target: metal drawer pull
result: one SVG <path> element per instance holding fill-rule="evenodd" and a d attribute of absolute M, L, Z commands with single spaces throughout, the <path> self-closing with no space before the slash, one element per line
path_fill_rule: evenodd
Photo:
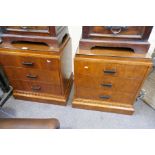
<path fill-rule="evenodd" d="M 35 75 L 28 74 L 27 76 L 26 74 L 26 77 L 31 79 L 35 79 L 39 76 Z"/>
<path fill-rule="evenodd" d="M 102 85 L 100 86 L 107 87 L 111 88 L 112 86 L 112 84 L 108 83 L 110 84 L 100 84 Z"/>
<path fill-rule="evenodd" d="M 110 99 L 111 97 L 112 96 L 104 95 L 99 97 L 102 99 Z"/>
<path fill-rule="evenodd" d="M 115 74 L 117 72 L 114 70 L 104 70 L 104 73 L 109 74 Z"/>
<path fill-rule="evenodd" d="M 40 86 L 32 86 L 32 90 L 34 91 L 38 91 L 42 89 L 41 88 Z"/>
<path fill-rule="evenodd" d="M 106 26 L 105 25 L 106 29 L 110 30 L 113 34 L 118 34 L 122 31 L 127 30 L 129 28 L 126 26 Z"/>
<path fill-rule="evenodd" d="M 33 66 L 35 64 L 32 62 L 22 62 L 23 65 L 28 66 Z"/>

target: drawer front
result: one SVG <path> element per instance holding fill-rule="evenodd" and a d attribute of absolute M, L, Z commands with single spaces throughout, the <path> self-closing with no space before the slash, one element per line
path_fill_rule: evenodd
<path fill-rule="evenodd" d="M 38 32 L 45 33 L 49 33 L 49 27 L 47 26 L 8 26 L 4 27 L 6 31 L 10 31 L 11 33 L 11 31 L 22 32 Z"/>
<path fill-rule="evenodd" d="M 22 68 L 8 67 L 4 67 L 4 71 L 6 74 L 9 80 L 23 80 L 32 81 L 45 82 L 49 82 L 50 84 L 59 85 L 60 85 L 60 82 L 59 75 L 58 71 L 47 71 L 36 69 Z"/>
<path fill-rule="evenodd" d="M 5 55 L 1 54 L 0 57 L 0 64 L 2 64 L 4 66 L 20 67 L 29 68 L 41 69 L 48 70 L 58 70 L 59 68 L 59 63 L 57 59 L 51 58 L 44 58 L 28 56 L 11 55 Z"/>
<path fill-rule="evenodd" d="M 29 81 L 15 80 L 11 80 L 10 83 L 16 91 L 17 90 L 26 91 L 38 93 L 47 93 L 57 95 L 61 95 L 61 90 L 60 86 L 54 85 L 48 84 L 50 83 L 37 82 Z"/>
<path fill-rule="evenodd" d="M 103 60 L 97 61 L 90 59 L 92 60 L 88 60 L 89 59 L 85 60 L 75 60 L 75 75 L 88 75 L 94 77 L 106 78 L 113 77 L 118 77 L 129 78 L 133 79 L 138 78 L 142 79 L 145 74 L 147 70 L 147 66 L 127 64 L 119 64 L 111 62 L 106 62 Z"/>
<path fill-rule="evenodd" d="M 75 85 L 78 87 L 82 87 L 89 88 L 95 91 L 95 90 L 99 90 L 104 92 L 113 92 L 132 93 L 136 93 L 139 88 L 140 84 L 141 84 L 141 80 L 137 79 L 134 80 L 130 79 L 118 78 L 113 77 L 109 78 L 96 78 L 89 76 L 76 76 L 75 79 Z"/>
<path fill-rule="evenodd" d="M 143 26 L 92 26 L 90 29 L 89 35 L 95 37 L 105 37 L 103 38 L 107 37 L 108 39 L 108 37 L 119 38 L 131 38 L 142 39 L 143 34 L 145 30 L 145 27 Z"/>
<path fill-rule="evenodd" d="M 81 87 L 75 87 L 75 94 L 76 98 L 92 99 L 97 100 L 111 102 L 130 104 L 133 104 L 134 94 L 125 93 L 117 92 L 112 92 L 104 91 L 96 89 L 93 89 Z"/>

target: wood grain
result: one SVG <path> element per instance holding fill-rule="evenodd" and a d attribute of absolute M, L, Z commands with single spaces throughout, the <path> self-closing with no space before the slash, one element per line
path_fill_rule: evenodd
<path fill-rule="evenodd" d="M 74 69 L 75 73 L 74 84 L 75 85 L 74 90 L 75 91 L 73 103 L 73 107 L 80 108 L 89 109 L 94 110 L 107 111 L 126 114 L 132 114 L 134 110 L 134 103 L 146 78 L 150 71 L 152 66 L 152 62 L 150 58 L 140 57 L 123 57 L 116 52 L 116 56 L 108 56 L 108 50 L 106 55 L 86 55 L 77 53 L 74 60 L 74 65 L 75 63 Z M 107 73 L 104 71 L 108 71 L 108 75 Z"/>
<path fill-rule="evenodd" d="M 73 78 L 72 71 L 70 64 L 72 60 L 71 57 L 71 43 L 70 38 L 66 38 L 60 48 L 59 52 L 45 50 L 44 46 L 40 45 L 40 51 L 29 50 L 25 50 L 13 48 L 7 48 L 5 43 L 1 45 L 0 52 L 0 64 L 2 65 L 11 85 L 13 86 L 14 90 L 13 95 L 14 93 L 15 98 L 24 99 L 33 101 L 55 103 L 62 105 L 66 105 L 72 85 Z M 33 47 L 33 44 L 28 44 L 27 42 L 27 46 Z M 20 43 L 21 44 L 16 46 L 21 47 L 24 45 Z"/>
<path fill-rule="evenodd" d="M 117 30 L 115 30 L 118 33 L 113 33 L 112 29 L 106 28 L 110 26 L 83 26 L 82 33 L 82 38 L 81 38 L 79 46 L 80 46 L 80 49 L 91 49 L 97 46 L 102 47 L 122 47 L 130 49 L 132 49 L 135 53 L 142 54 L 147 52 L 149 48 L 150 44 L 148 43 L 148 39 L 150 35 L 152 28 L 152 26 L 126 26 L 125 30 L 124 28 L 123 30 L 122 26 L 118 26 L 121 27 Z M 114 29 L 116 29 L 115 26 L 111 26 L 109 27 L 114 27 Z"/>

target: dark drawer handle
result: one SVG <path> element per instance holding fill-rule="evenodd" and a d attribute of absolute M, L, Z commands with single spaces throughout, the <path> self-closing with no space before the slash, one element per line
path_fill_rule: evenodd
<path fill-rule="evenodd" d="M 40 86 L 32 86 L 32 90 L 34 91 L 38 91 L 42 89 L 41 88 Z"/>
<path fill-rule="evenodd" d="M 39 76 L 35 75 L 28 74 L 27 76 L 26 74 L 26 77 L 31 79 L 35 79 Z"/>
<path fill-rule="evenodd" d="M 106 29 L 110 30 L 113 34 L 118 34 L 122 31 L 127 30 L 129 28 L 126 26 L 106 26 L 105 25 Z"/>
<path fill-rule="evenodd" d="M 115 74 L 117 72 L 114 70 L 104 70 L 104 73 L 109 74 Z"/>
<path fill-rule="evenodd" d="M 104 95 L 99 97 L 102 99 L 110 99 L 112 97 L 108 95 Z"/>
<path fill-rule="evenodd" d="M 33 66 L 35 64 L 32 62 L 22 62 L 23 65 L 28 66 Z"/>
<path fill-rule="evenodd" d="M 112 84 L 108 83 L 110 84 L 100 84 L 102 85 L 100 86 L 107 87 L 111 88 L 112 86 Z"/>

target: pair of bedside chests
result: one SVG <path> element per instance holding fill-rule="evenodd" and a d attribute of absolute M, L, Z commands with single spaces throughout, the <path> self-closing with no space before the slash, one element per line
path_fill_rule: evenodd
<path fill-rule="evenodd" d="M 0 64 L 3 68 L 6 75 L 11 85 L 14 89 L 13 96 L 18 99 L 28 100 L 62 105 L 66 105 L 73 84 L 74 82 L 74 96 L 72 106 L 77 108 L 113 112 L 125 114 L 132 114 L 134 111 L 134 103 L 139 94 L 143 84 L 152 67 L 152 63 L 151 58 L 147 57 L 147 53 L 150 45 L 148 41 L 152 28 L 152 26 L 83 26 L 82 31 L 82 36 L 80 40 L 79 46 L 74 59 L 74 77 L 72 71 L 72 61 L 71 40 L 66 26 L 0 26 L 2 42 L 0 44 Z"/>

